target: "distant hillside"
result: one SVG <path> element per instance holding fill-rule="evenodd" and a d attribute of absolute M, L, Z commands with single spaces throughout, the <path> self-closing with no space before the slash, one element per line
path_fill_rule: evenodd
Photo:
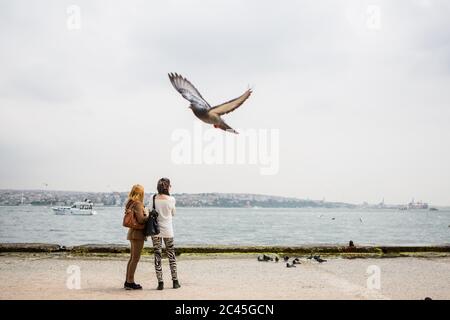
<path fill-rule="evenodd" d="M 182 207 L 251 207 L 274 208 L 324 207 L 329 208 L 341 207 L 352 208 L 357 206 L 347 203 L 329 202 L 276 196 L 252 194 L 220 193 L 199 193 L 195 194 L 182 193 L 173 195 L 177 198 L 177 206 Z M 0 190 L 0 205 L 71 205 L 73 202 L 88 199 L 92 201 L 98 206 L 102 205 L 109 206 L 122 206 L 127 198 L 127 192 L 82 192 L 60 191 L 34 190 Z M 147 201 L 151 199 L 151 194 L 146 194 Z"/>
<path fill-rule="evenodd" d="M 195 207 L 250 207 L 285 208 L 308 207 L 355 207 L 352 204 L 328 202 L 285 197 L 265 195 L 251 194 L 219 193 L 210 193 L 188 194 L 183 193 L 174 195 L 176 197 L 178 206 Z"/>

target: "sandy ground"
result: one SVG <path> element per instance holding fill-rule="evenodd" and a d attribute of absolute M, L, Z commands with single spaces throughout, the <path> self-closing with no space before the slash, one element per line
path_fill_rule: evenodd
<path fill-rule="evenodd" d="M 126 265 L 126 257 L 114 258 L 84 258 L 42 254 L 30 255 L 8 254 L 0 256 L 0 299 L 423 299 L 428 296 L 434 299 L 450 299 L 450 257 L 444 258 L 340 259 L 336 258 L 322 264 L 312 263 L 302 259 L 303 263 L 295 268 L 286 268 L 285 263 L 258 262 L 255 255 L 227 257 L 180 257 L 178 261 L 179 277 L 182 287 L 176 290 L 172 289 L 168 261 L 163 260 L 166 289 L 162 291 L 155 290 L 157 284 L 152 262 L 149 256 L 139 263 L 135 280 L 145 288 L 140 291 L 126 291 L 122 288 Z M 380 270 L 380 289 L 367 289 L 368 267 Z M 76 271 L 80 267 L 80 289 L 68 289 L 67 284 L 71 269 Z"/>

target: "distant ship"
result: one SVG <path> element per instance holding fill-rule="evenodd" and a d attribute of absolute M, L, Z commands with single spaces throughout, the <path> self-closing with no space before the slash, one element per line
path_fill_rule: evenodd
<path fill-rule="evenodd" d="M 417 202 L 413 201 L 415 200 L 413 198 L 412 201 L 407 205 L 407 209 L 428 209 L 428 203 L 425 203 L 421 201 Z"/>
<path fill-rule="evenodd" d="M 96 212 L 93 208 L 93 204 L 90 200 L 86 200 L 82 202 L 75 202 L 72 206 L 68 207 L 53 207 L 52 209 L 55 213 L 57 215 L 94 215 L 97 213 Z"/>

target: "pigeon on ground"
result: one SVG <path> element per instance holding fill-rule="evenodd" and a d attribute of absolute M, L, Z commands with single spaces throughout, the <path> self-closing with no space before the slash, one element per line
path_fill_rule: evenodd
<path fill-rule="evenodd" d="M 292 263 L 293 264 L 301 264 L 300 259 L 299 258 L 295 258 Z"/>
<path fill-rule="evenodd" d="M 209 104 L 202 96 L 196 88 L 185 78 L 175 73 L 170 73 L 169 78 L 175 89 L 186 99 L 190 102 L 190 106 L 189 106 L 197 118 L 208 124 L 212 124 L 214 127 L 237 134 L 238 132 L 225 123 L 221 117 L 222 116 L 235 110 L 245 102 L 251 94 L 253 90 L 249 89 L 239 97 L 213 107 L 212 108 Z"/>
<path fill-rule="evenodd" d="M 279 262 L 279 258 L 277 257 L 275 257 L 275 262 Z"/>
<path fill-rule="evenodd" d="M 258 261 L 262 261 L 266 262 L 269 261 L 273 261 L 273 258 L 268 256 L 264 254 L 262 256 L 258 256 Z"/>
<path fill-rule="evenodd" d="M 291 264 L 287 262 L 286 265 L 287 268 L 292 268 L 297 266 L 295 264 Z"/>
<path fill-rule="evenodd" d="M 312 257 L 315 258 L 313 259 L 320 263 L 326 262 L 328 260 L 321 259 L 319 254 L 319 256 L 315 255 L 317 256 Z"/>
<path fill-rule="evenodd" d="M 288 256 L 284 256 L 284 258 L 283 258 L 286 263 L 289 259 L 289 257 Z"/>
<path fill-rule="evenodd" d="M 309 260 L 313 259 L 313 253 L 311 253 L 309 257 L 306 258 Z"/>

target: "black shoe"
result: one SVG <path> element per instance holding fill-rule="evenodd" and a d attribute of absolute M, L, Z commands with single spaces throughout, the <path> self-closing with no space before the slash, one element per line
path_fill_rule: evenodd
<path fill-rule="evenodd" d="M 128 290 L 137 290 L 142 289 L 142 286 L 139 284 L 134 283 L 130 283 L 125 281 L 124 286 L 125 289 Z"/>
<path fill-rule="evenodd" d="M 162 282 L 158 282 L 158 285 L 157 290 L 163 290 L 164 286 L 164 282 L 160 281 Z"/>
<path fill-rule="evenodd" d="M 173 288 L 176 289 L 181 287 L 178 280 L 173 280 Z"/>

